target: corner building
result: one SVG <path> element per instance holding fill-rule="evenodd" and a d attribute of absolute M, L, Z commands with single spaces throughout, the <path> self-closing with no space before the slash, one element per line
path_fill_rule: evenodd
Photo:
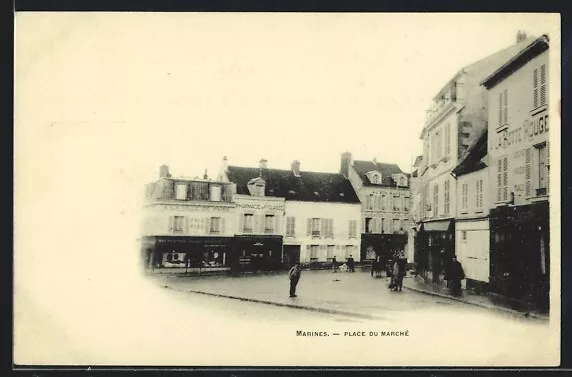
<path fill-rule="evenodd" d="M 549 98 L 549 38 L 544 35 L 528 44 L 519 54 L 508 60 L 498 69 L 482 82 L 488 90 L 489 122 L 488 153 L 490 157 L 490 178 L 491 268 L 491 290 L 516 298 L 534 302 L 548 308 L 549 284 L 550 279 L 549 208 L 550 141 Z"/>

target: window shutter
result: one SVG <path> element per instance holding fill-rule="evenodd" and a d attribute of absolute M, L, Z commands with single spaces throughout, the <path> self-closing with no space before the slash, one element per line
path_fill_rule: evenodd
<path fill-rule="evenodd" d="M 295 217 L 290 217 L 291 229 L 291 235 L 294 236 L 295 234 L 295 223 L 296 225 Z"/>
<path fill-rule="evenodd" d="M 503 160 L 503 200 L 508 200 L 508 157 L 504 157 Z"/>
<path fill-rule="evenodd" d="M 312 231 L 312 218 L 308 218 L 307 223 L 307 235 L 310 236 Z"/>
<path fill-rule="evenodd" d="M 306 245 L 306 258 L 303 259 L 308 260 L 310 260 L 311 256 L 311 247 L 310 245 Z"/>
<path fill-rule="evenodd" d="M 547 193 L 549 192 L 550 180 L 550 156 L 549 145 L 549 141 L 547 141 L 546 144 L 546 183 Z"/>
<path fill-rule="evenodd" d="M 326 245 L 320 245 L 320 249 L 319 253 L 318 260 L 323 260 L 327 259 L 327 250 Z"/>
<path fill-rule="evenodd" d="M 174 230 L 174 216 L 170 216 L 168 220 L 168 229 L 171 234 Z"/>
<path fill-rule="evenodd" d="M 531 184 L 531 150 L 532 149 L 528 148 L 525 151 L 525 196 L 530 198 L 532 189 Z"/>
<path fill-rule="evenodd" d="M 538 69 L 535 69 L 533 72 L 533 107 L 535 110 L 538 106 Z"/>
<path fill-rule="evenodd" d="M 185 234 L 189 234 L 189 219 L 186 215 L 184 218 L 184 232 Z"/>
<path fill-rule="evenodd" d="M 220 219 L 220 230 L 219 230 L 221 234 L 224 234 L 225 232 L 225 219 L 226 218 L 222 217 Z"/>
<path fill-rule="evenodd" d="M 206 217 L 205 220 L 205 233 L 208 234 L 210 233 L 210 227 L 211 219 L 210 217 Z"/>
<path fill-rule="evenodd" d="M 330 219 L 329 222 L 329 236 L 332 237 L 333 237 L 334 233 L 333 227 L 334 219 Z"/>
<path fill-rule="evenodd" d="M 508 122 L 508 91 L 506 88 L 504 91 L 504 107 L 503 118 L 504 124 L 507 124 Z"/>
<path fill-rule="evenodd" d="M 275 228 L 273 233 L 277 234 L 281 234 L 283 233 L 281 227 L 281 216 L 279 215 L 275 215 Z"/>
<path fill-rule="evenodd" d="M 244 231 L 244 217 L 245 215 L 243 213 L 239 213 L 239 225 L 236 233 L 238 233 L 242 234 Z"/>
<path fill-rule="evenodd" d="M 322 237 L 326 235 L 327 219 L 321 219 L 319 220 L 320 224 L 320 236 Z"/>
<path fill-rule="evenodd" d="M 361 233 L 365 233 L 365 218 L 362 218 L 362 222 Z"/>

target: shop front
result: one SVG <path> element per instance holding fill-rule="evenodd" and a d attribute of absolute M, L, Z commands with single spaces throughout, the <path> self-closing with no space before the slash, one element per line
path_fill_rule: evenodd
<path fill-rule="evenodd" d="M 490 259 L 490 289 L 494 292 L 502 294 L 508 297 L 533 303 L 542 308 L 548 309 L 549 299 L 550 262 L 549 227 L 549 206 L 547 201 L 528 205 L 510 207 L 506 206 L 497 208 L 491 210 L 490 219 L 491 230 L 490 235 L 491 254 Z"/>
<path fill-rule="evenodd" d="M 234 257 L 230 263 L 233 270 L 244 271 L 253 271 L 276 270 L 281 268 L 282 260 L 282 252 L 283 240 L 282 236 L 272 235 L 237 235 L 234 239 Z"/>
<path fill-rule="evenodd" d="M 153 247 L 147 249 L 147 260 L 150 266 L 154 268 L 171 268 L 175 267 L 204 268 L 219 268 L 228 267 L 232 258 L 232 237 L 215 237 L 161 236 L 154 236 L 152 237 L 145 237 L 144 241 L 149 245 L 153 242 Z"/>
<path fill-rule="evenodd" d="M 361 261 L 372 261 L 376 260 L 385 264 L 393 255 L 395 251 L 403 250 L 407 242 L 407 234 L 377 234 L 363 233 L 361 236 Z"/>
<path fill-rule="evenodd" d="M 441 220 L 439 221 L 426 222 L 421 225 L 417 239 L 417 247 L 415 259 L 417 264 L 417 270 L 419 274 L 427 280 L 438 285 L 444 283 L 444 275 L 448 264 L 452 259 L 455 254 L 455 249 L 454 220 Z"/>

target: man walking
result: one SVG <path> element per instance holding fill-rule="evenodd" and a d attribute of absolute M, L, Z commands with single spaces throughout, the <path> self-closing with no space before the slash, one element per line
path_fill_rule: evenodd
<path fill-rule="evenodd" d="M 333 272 L 336 273 L 337 273 L 339 268 L 338 263 L 335 256 L 334 256 L 332 260 Z"/>
<path fill-rule="evenodd" d="M 301 272 L 301 270 L 298 262 L 290 269 L 289 273 L 290 285 L 290 297 L 297 297 L 296 294 L 296 287 L 300 278 Z"/>

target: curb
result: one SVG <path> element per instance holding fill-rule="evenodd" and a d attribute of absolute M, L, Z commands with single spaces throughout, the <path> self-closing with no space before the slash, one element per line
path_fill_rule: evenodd
<path fill-rule="evenodd" d="M 281 303 L 272 301 L 249 298 L 214 293 L 195 290 L 181 290 L 173 288 L 167 285 L 163 287 L 180 292 L 200 294 L 209 296 L 225 298 L 248 302 L 260 303 L 264 304 L 297 309 L 301 310 L 305 310 L 323 313 L 341 315 L 358 318 L 379 320 L 385 318 L 378 316 L 370 315 L 361 313 L 349 312 L 332 309 L 319 308 L 305 305 L 298 305 L 285 303 Z"/>
<path fill-rule="evenodd" d="M 520 312 L 512 309 L 478 303 L 465 300 L 455 297 L 442 294 L 435 292 L 410 287 L 403 285 L 403 288 L 413 291 L 438 297 L 455 301 L 470 305 L 476 306 L 487 309 L 491 310 L 495 310 L 500 312 L 507 313 L 520 318 L 526 317 L 525 313 Z M 529 318 L 538 320 L 549 321 L 549 318 L 532 313 L 529 313 L 528 319 Z"/>

